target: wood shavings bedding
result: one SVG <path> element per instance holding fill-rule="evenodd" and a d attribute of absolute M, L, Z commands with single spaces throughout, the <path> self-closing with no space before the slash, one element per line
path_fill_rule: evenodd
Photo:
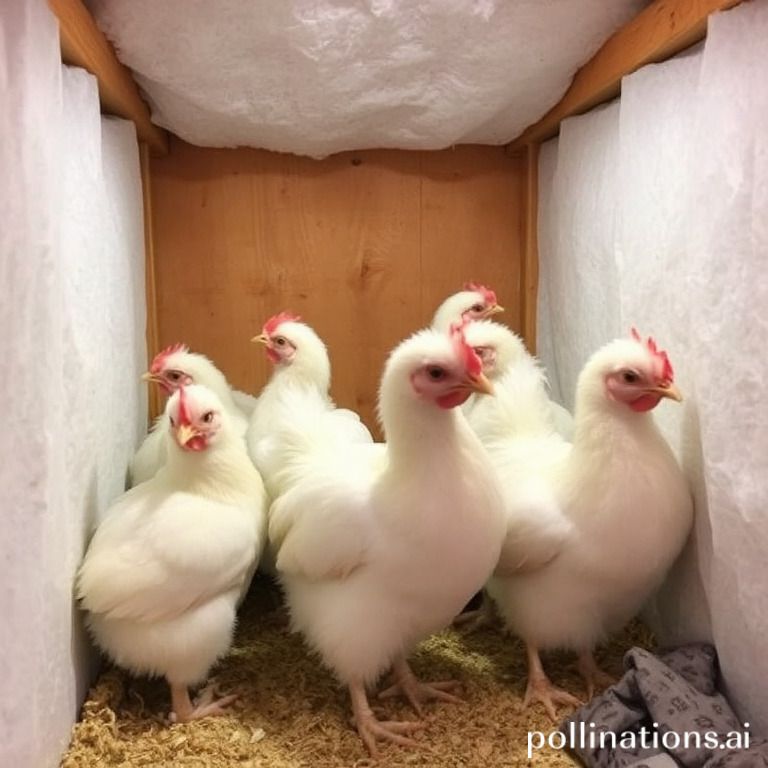
<path fill-rule="evenodd" d="M 214 671 L 214 686 L 239 695 L 228 716 L 172 725 L 166 722 L 169 704 L 166 684 L 161 680 L 133 679 L 119 669 L 109 669 L 100 676 L 84 705 L 81 721 L 74 726 L 71 745 L 61 762 L 61 768 L 113 767 L 118 768 L 305 768 L 364 768 L 373 765 L 349 721 L 350 713 L 347 693 L 305 647 L 300 636 L 290 633 L 274 586 L 258 579 L 243 607 L 233 649 Z M 414 736 L 424 746 L 417 751 L 382 743 L 380 767 L 485 768 L 489 766 L 572 766 L 578 764 L 564 752 L 544 749 L 527 759 L 527 733 L 531 730 L 551 731 L 553 726 L 539 704 L 520 712 L 525 683 L 525 654 L 521 641 L 504 636 L 497 627 L 487 627 L 467 636 L 448 629 L 422 644 L 412 658 L 414 671 L 425 679 L 457 678 L 463 682 L 465 705 L 429 703 L 425 730 Z M 640 624 L 633 624 L 597 657 L 607 671 L 619 677 L 623 653 L 633 645 L 652 646 L 652 637 Z M 554 683 L 582 698 L 584 690 L 570 654 L 549 654 L 544 663 Z M 407 704 L 389 700 L 381 708 L 392 719 L 414 719 Z"/>

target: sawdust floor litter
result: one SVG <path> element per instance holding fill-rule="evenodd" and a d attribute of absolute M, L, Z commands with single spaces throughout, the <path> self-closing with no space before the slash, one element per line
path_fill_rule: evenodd
<path fill-rule="evenodd" d="M 73 727 L 71 743 L 60 768 L 364 768 L 375 764 L 384 768 L 476 768 L 529 766 L 547 768 L 579 765 L 565 753 L 546 749 L 527 759 L 527 732 L 537 730 L 547 733 L 554 727 L 539 704 L 519 712 L 525 685 L 525 652 L 520 641 L 504 636 L 498 628 L 486 627 L 467 635 L 448 629 L 421 645 L 412 658 L 413 669 L 423 680 L 457 679 L 462 681 L 464 705 L 428 702 L 425 729 L 414 736 L 422 746 L 417 751 L 382 742 L 378 764 L 370 760 L 351 724 L 347 693 L 305 647 L 300 636 L 289 632 L 277 589 L 267 579 L 258 579 L 242 609 L 235 642 L 230 654 L 213 670 L 213 679 L 220 691 L 239 695 L 228 716 L 181 724 L 168 724 L 169 693 L 162 680 L 134 679 L 114 667 L 105 670 L 92 688 L 82 710 L 82 720 Z M 632 645 L 650 646 L 653 637 L 637 622 L 596 655 L 603 668 L 614 676 L 621 676 L 623 655 Z M 549 654 L 543 659 L 553 683 L 582 698 L 585 694 L 572 654 Z M 389 700 L 381 704 L 390 719 L 416 719 L 407 704 Z"/>

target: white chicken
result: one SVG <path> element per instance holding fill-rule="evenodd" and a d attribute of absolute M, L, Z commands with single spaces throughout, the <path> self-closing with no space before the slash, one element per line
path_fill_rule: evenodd
<path fill-rule="evenodd" d="M 258 402 L 258 398 L 253 395 L 236 389 L 232 389 L 231 392 L 233 400 L 237 408 L 243 413 L 246 418 L 250 418 Z"/>
<path fill-rule="evenodd" d="M 504 325 L 488 320 L 469 322 L 465 327 L 465 335 L 469 344 L 473 347 L 483 362 L 483 372 L 493 383 L 497 382 L 516 366 L 521 365 L 530 371 L 532 366 L 539 366 L 535 358 L 528 352 L 522 339 Z M 570 412 L 561 405 L 549 399 L 549 386 L 543 372 L 540 377 L 540 392 L 536 392 L 537 399 L 542 393 L 547 399 L 554 428 L 567 440 L 573 440 L 573 418 Z M 464 406 L 464 412 L 472 426 L 477 418 L 486 418 L 478 414 L 472 415 L 477 406 L 482 411 L 488 410 L 493 411 L 497 406 L 495 399 L 471 397 Z M 513 377 L 506 377 L 507 381 L 514 381 Z"/>
<path fill-rule="evenodd" d="M 405 659 L 416 643 L 448 624 L 455 614 L 482 585 L 497 561 L 504 528 L 501 496 L 487 455 L 458 408 L 473 391 L 489 392 L 490 384 L 482 374 L 480 360 L 466 344 L 458 328 L 451 336 L 429 330 L 417 333 L 393 351 L 384 369 L 379 398 L 379 411 L 387 441 L 384 453 L 351 443 L 316 415 L 323 405 L 316 392 L 293 389 L 293 411 L 278 434 L 283 486 L 289 489 L 271 505 L 269 531 L 294 626 L 349 689 L 357 731 L 372 755 L 377 754 L 376 739 L 387 739 L 407 746 L 415 743 L 405 735 L 422 726 L 418 723 L 378 722 L 369 706 L 365 688 L 392 666 L 396 684 L 380 696 L 405 695 L 420 716 L 422 702 L 429 698 L 450 699 L 454 681 L 426 685 L 417 681 Z"/>
<path fill-rule="evenodd" d="M 323 404 L 323 418 L 331 419 L 336 429 L 340 430 L 351 442 L 373 443 L 372 436 L 355 412 L 345 409 L 337 409 L 329 395 L 331 368 L 326 346 L 314 330 L 297 316 L 286 312 L 282 312 L 266 320 L 261 334 L 251 340 L 265 345 L 266 354 L 275 367 L 272 377 L 262 391 L 250 419 L 246 439 L 251 457 L 261 472 L 270 495 L 276 495 L 281 490 L 273 482 L 279 468 L 280 457 L 275 455 L 272 449 L 275 433 L 290 415 L 293 408 L 291 394 L 295 388 L 316 393 Z"/>
<path fill-rule="evenodd" d="M 228 413 L 236 433 L 244 437 L 248 424 L 247 416 L 235 402 L 235 393 L 242 402 L 247 402 L 248 395 L 233 391 L 221 371 L 204 355 L 190 352 L 186 345 L 176 344 L 163 350 L 154 357 L 149 369 L 141 378 L 159 385 L 169 396 L 182 385 L 201 384 L 215 393 Z M 131 486 L 134 486 L 151 478 L 166 461 L 165 436 L 168 429 L 168 416 L 161 413 L 133 457 L 129 469 Z"/>
<path fill-rule="evenodd" d="M 453 324 L 484 319 L 504 311 L 503 307 L 498 304 L 495 292 L 487 287 L 473 282 L 465 283 L 463 290 L 447 298 L 437 309 L 432 319 L 431 328 L 435 330 L 447 333 Z"/>
<path fill-rule="evenodd" d="M 128 491 L 115 502 L 93 537 L 78 575 L 77 594 L 87 614 L 87 624 L 98 646 L 117 664 L 136 674 L 164 675 L 170 685 L 172 709 L 177 722 L 221 714 L 233 696 L 195 707 L 190 700 L 188 687 L 205 680 L 212 663 L 225 654 L 231 643 L 237 603 L 256 564 L 265 535 L 265 502 L 262 482 L 228 413 L 215 393 L 198 384 L 177 389 L 167 404 L 167 461 L 152 479 Z"/>
<path fill-rule="evenodd" d="M 529 672 L 524 705 L 538 699 L 554 720 L 557 703 L 578 704 L 574 696 L 553 687 L 542 668 L 539 649 L 567 648 L 579 652 L 579 668 L 591 697 L 596 682 L 605 677 L 596 666 L 592 652 L 597 643 L 632 618 L 661 583 L 685 543 L 692 523 L 692 502 L 687 483 L 672 452 L 649 414 L 662 398 L 680 400 L 668 358 L 651 339 L 643 343 L 634 331 L 633 338 L 613 341 L 595 353 L 582 370 L 577 386 L 575 439 L 572 447 L 553 429 L 545 398 L 531 394 L 540 390 L 541 373 L 532 367 L 525 375 L 519 368 L 497 386 L 499 409 L 477 427 L 501 479 L 505 495 L 508 531 L 496 570 L 487 587 L 508 627 L 526 642 Z"/>

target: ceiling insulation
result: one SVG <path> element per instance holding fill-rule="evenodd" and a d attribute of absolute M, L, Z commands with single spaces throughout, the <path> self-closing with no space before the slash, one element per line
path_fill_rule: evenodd
<path fill-rule="evenodd" d="M 501 144 L 510 141 L 558 100 L 574 74 L 610 34 L 648 3 L 644 0 L 117 0 L 88 0 L 88 4 L 121 58 L 133 71 L 150 104 L 154 121 L 192 144 L 225 147 L 244 145 L 319 157 L 345 150 L 379 147 L 435 149 L 461 143 Z"/>

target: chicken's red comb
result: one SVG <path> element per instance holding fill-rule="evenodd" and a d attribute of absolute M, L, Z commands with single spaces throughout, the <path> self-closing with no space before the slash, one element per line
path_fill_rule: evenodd
<path fill-rule="evenodd" d="M 464 328 L 469 321 L 465 320 L 460 323 L 455 323 L 450 326 L 450 336 L 461 356 L 466 371 L 473 376 L 479 376 L 482 372 L 482 361 L 473 348 L 467 343 L 464 333 Z"/>
<path fill-rule="evenodd" d="M 474 282 L 468 282 L 462 287 L 467 291 L 474 291 L 480 293 L 483 297 L 486 303 L 493 305 L 497 304 L 497 298 L 495 292 L 491 289 L 481 284 Z"/>
<path fill-rule="evenodd" d="M 190 425 L 191 423 L 186 401 L 186 393 L 185 388 L 183 385 L 178 389 L 179 395 L 178 419 L 179 425 Z"/>
<path fill-rule="evenodd" d="M 150 366 L 150 373 L 157 374 L 162 370 L 168 357 L 177 353 L 189 353 L 189 347 L 182 343 L 177 343 L 169 346 L 160 352 L 154 357 Z"/>
<path fill-rule="evenodd" d="M 673 381 L 674 377 L 674 371 L 666 351 L 659 349 L 654 339 L 650 335 L 644 343 L 636 328 L 632 327 L 630 332 L 633 339 L 641 344 L 643 343 L 654 358 L 660 363 L 661 369 L 661 378 L 666 381 Z"/>
<path fill-rule="evenodd" d="M 268 336 L 275 332 L 280 325 L 285 322 L 298 322 L 302 319 L 299 315 L 295 315 L 287 311 L 283 311 L 269 318 L 265 323 L 262 330 Z"/>

